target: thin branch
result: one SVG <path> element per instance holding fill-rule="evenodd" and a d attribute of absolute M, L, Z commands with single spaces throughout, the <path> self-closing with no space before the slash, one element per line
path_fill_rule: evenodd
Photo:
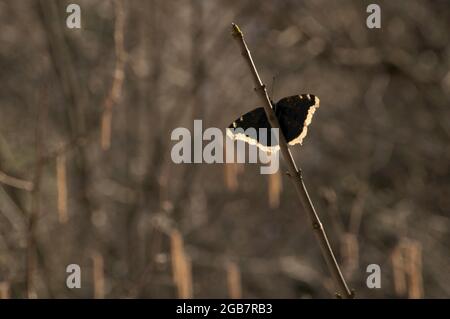
<path fill-rule="evenodd" d="M 39 249 L 36 237 L 36 227 L 41 211 L 41 183 L 43 171 L 43 165 L 38 161 L 36 161 L 33 183 L 34 186 L 31 195 L 31 207 L 28 218 L 27 230 L 26 271 L 26 282 L 27 296 L 29 299 L 37 297 L 36 284 L 35 285 L 38 261 L 38 251 Z M 47 98 L 48 96 L 47 87 L 46 85 L 40 94 L 41 103 L 38 106 L 35 133 L 35 155 L 36 159 L 40 158 L 44 147 L 43 143 L 46 120 L 48 108 Z"/>
<path fill-rule="evenodd" d="M 94 295 L 94 299 L 103 299 L 105 295 L 105 291 L 104 260 L 102 255 L 98 252 L 94 252 L 92 255 L 93 265 L 93 273 Z"/>
<path fill-rule="evenodd" d="M 87 97 L 87 92 L 81 86 L 82 81 L 78 81 L 78 73 L 73 62 L 73 53 L 67 42 L 64 32 L 64 29 L 60 27 L 57 21 L 60 21 L 60 11 L 58 8 L 58 1 L 42 0 L 38 2 L 39 14 L 47 39 L 49 56 L 56 74 L 67 104 L 66 111 L 68 122 L 64 127 L 68 129 L 69 136 L 72 144 L 66 146 L 74 148 L 75 152 L 73 163 L 75 167 L 73 176 L 78 186 L 77 188 L 79 193 L 77 201 L 81 204 L 83 214 L 86 214 L 87 219 L 91 218 L 94 204 L 91 197 L 90 186 L 91 169 L 89 164 L 87 150 L 83 147 L 76 147 L 82 144 L 85 137 L 93 132 L 92 126 L 86 122 L 85 109 L 88 104 Z M 81 247 L 94 233 L 90 232 L 90 223 L 89 226 L 84 228 L 82 232 L 78 232 L 79 240 Z M 40 156 L 35 159 L 40 163 L 54 159 L 50 157 L 44 158 Z"/>
<path fill-rule="evenodd" d="M 61 224 L 67 223 L 68 219 L 68 206 L 67 208 L 68 201 L 67 180 L 66 161 L 66 157 L 64 153 L 56 158 L 56 177 L 57 187 L 58 219 Z"/>
<path fill-rule="evenodd" d="M 21 179 L 8 175 L 0 170 L 0 183 L 6 184 L 6 185 L 27 191 L 32 191 L 33 189 L 33 182 Z"/>
<path fill-rule="evenodd" d="M 270 98 L 265 87 L 260 78 L 246 43 L 244 39 L 243 34 L 236 24 L 232 24 L 232 35 L 239 45 L 241 49 L 241 53 L 248 65 L 253 77 L 256 88 L 255 89 L 263 104 L 267 117 L 272 128 L 279 129 L 279 143 L 282 155 L 288 167 L 289 174 L 295 186 L 298 196 L 312 223 L 312 226 L 318 240 L 321 250 L 338 291 L 337 296 L 344 298 L 352 298 L 353 294 L 349 289 L 338 265 L 322 224 L 314 208 L 302 178 L 301 170 L 297 168 L 286 142 L 286 140 L 282 132 L 277 118 L 273 110 Z"/>
<path fill-rule="evenodd" d="M 114 36 L 116 61 L 112 85 L 109 93 L 104 102 L 104 106 L 101 124 L 101 145 L 103 150 L 109 150 L 111 143 L 112 110 L 114 105 L 118 103 L 122 92 L 122 88 L 125 74 L 124 68 L 125 70 L 126 55 L 124 43 L 125 14 L 123 0 L 114 0 L 115 10 L 115 15 L 116 15 Z"/>
<path fill-rule="evenodd" d="M 241 276 L 240 270 L 238 266 L 235 262 L 229 261 L 228 261 L 225 266 L 226 271 L 227 275 L 227 280 L 228 292 L 229 298 L 234 299 L 241 299 L 242 297 Z"/>
<path fill-rule="evenodd" d="M 186 255 L 184 247 L 184 241 L 181 233 L 175 229 L 170 232 L 171 248 L 171 256 L 173 279 L 178 291 L 178 297 L 181 299 L 189 299 L 193 297 L 192 280 L 192 267 L 190 258 Z"/>
<path fill-rule="evenodd" d="M 6 281 L 2 281 L 4 282 L 0 282 L 0 299 L 10 299 L 10 282 Z"/>

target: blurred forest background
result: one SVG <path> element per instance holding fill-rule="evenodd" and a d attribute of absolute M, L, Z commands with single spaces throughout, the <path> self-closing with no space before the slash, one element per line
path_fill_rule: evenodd
<path fill-rule="evenodd" d="M 450 142 L 450 4 L 447 0 L 374 1 L 382 7 L 381 29 L 366 28 L 368 1 L 285 0 L 281 1 L 161 1 L 111 1 L 1 0 L 0 13 L 0 296 L 4 298 L 172 298 L 176 297 L 199 298 L 332 298 L 334 289 L 307 217 L 282 166 L 279 175 L 260 175 L 258 164 L 174 164 L 170 157 L 172 129 L 181 126 L 191 128 L 195 119 L 203 119 L 203 126 L 224 128 L 241 114 L 259 106 L 250 74 L 231 35 L 231 21 L 240 24 L 263 80 L 269 88 L 275 76 L 274 100 L 300 93 L 316 94 L 322 101 L 303 146 L 292 147 L 294 157 L 303 170 L 304 179 L 350 287 L 354 288 L 359 298 L 450 298 Z M 66 6 L 74 1 L 81 6 L 82 29 L 66 28 Z M 81 289 L 66 288 L 66 265 L 77 264 L 81 266 Z M 367 289 L 368 264 L 381 265 L 381 289 Z"/>

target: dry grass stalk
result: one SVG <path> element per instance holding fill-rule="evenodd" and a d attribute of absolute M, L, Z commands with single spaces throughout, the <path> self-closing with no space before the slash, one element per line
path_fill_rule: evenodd
<path fill-rule="evenodd" d="M 343 266 L 344 272 L 347 276 L 351 276 L 354 272 L 354 271 L 358 269 L 359 263 L 359 246 L 357 238 L 354 234 L 350 233 L 346 233 L 342 235 L 341 254 L 343 261 Z"/>
<path fill-rule="evenodd" d="M 173 280 L 176 286 L 177 286 L 178 296 L 181 299 L 187 299 L 193 297 L 192 279 L 192 274 L 191 263 L 189 259 L 185 254 L 184 247 L 183 239 L 181 233 L 177 230 L 172 230 L 170 234 L 171 244 L 171 252 L 172 268 Z"/>
<path fill-rule="evenodd" d="M 416 241 L 408 241 L 405 247 L 407 271 L 409 280 L 408 281 L 408 297 L 411 299 L 419 299 L 424 297 L 423 289 L 422 266 L 422 248 L 420 243 Z"/>
<path fill-rule="evenodd" d="M 10 299 L 10 283 L 6 281 L 2 282 L 0 282 L 0 299 Z"/>
<path fill-rule="evenodd" d="M 224 166 L 225 184 L 228 190 L 233 192 L 237 190 L 239 186 L 239 182 L 238 179 L 239 175 L 243 170 L 243 166 L 242 164 L 234 163 L 226 163 Z"/>
<path fill-rule="evenodd" d="M 239 182 L 238 180 L 239 174 L 243 172 L 244 168 L 244 165 L 240 163 L 234 162 L 232 163 L 225 163 L 224 166 L 224 175 L 225 183 L 226 187 L 228 190 L 233 192 L 237 190 L 239 186 Z M 223 150 L 224 154 L 224 155 L 226 159 L 226 148 L 225 146 Z"/>
<path fill-rule="evenodd" d="M 402 252 L 401 245 L 398 245 L 394 250 L 391 256 L 392 265 L 393 269 L 394 285 L 394 289 L 398 297 L 404 296 L 406 294 L 407 286 L 406 282 L 405 263 Z"/>
<path fill-rule="evenodd" d="M 68 221 L 67 198 L 67 184 L 66 161 L 66 157 L 64 153 L 57 156 L 56 161 L 57 188 L 58 218 L 60 223 L 64 224 Z"/>
<path fill-rule="evenodd" d="M 268 184 L 268 194 L 269 204 L 270 208 L 278 208 L 280 203 L 280 197 L 282 189 L 282 178 L 280 173 L 279 171 L 277 172 L 269 175 Z"/>
<path fill-rule="evenodd" d="M 114 33 L 115 47 L 116 61 L 112 85 L 109 93 L 104 102 L 104 108 L 101 123 L 101 146 L 103 150 L 109 150 L 111 143 L 112 111 L 113 106 L 118 103 L 122 92 L 123 83 L 125 75 L 125 70 L 126 54 L 124 44 L 125 13 L 123 0 L 114 0 L 115 10 L 115 29 Z"/>
<path fill-rule="evenodd" d="M 239 268 L 236 263 L 232 262 L 227 262 L 226 266 L 227 280 L 228 293 L 230 298 L 233 299 L 238 299 L 242 298 L 241 277 Z"/>
<path fill-rule="evenodd" d="M 184 255 L 184 267 L 182 267 L 181 277 L 182 285 L 181 298 L 185 299 L 189 299 L 193 298 L 193 293 L 192 266 L 192 262 L 190 258 L 188 256 Z"/>
<path fill-rule="evenodd" d="M 181 269 L 181 266 L 183 258 L 183 241 L 180 233 L 176 230 L 172 230 L 170 234 L 171 248 L 171 257 L 172 271 L 173 281 L 178 288 L 179 286 L 179 281 Z"/>
<path fill-rule="evenodd" d="M 424 297 L 422 270 L 422 247 L 420 242 L 408 239 L 402 239 L 401 241 L 395 249 L 392 255 L 393 272 L 394 280 L 394 286 L 397 296 L 404 296 L 407 294 L 410 299 L 419 299 Z"/>
<path fill-rule="evenodd" d="M 236 191 L 238 187 L 238 182 L 234 167 L 234 164 L 228 163 L 227 162 L 224 166 L 224 175 L 226 188 L 230 191 Z"/>
<path fill-rule="evenodd" d="M 94 253 L 92 257 L 93 261 L 93 271 L 94 293 L 94 298 L 97 299 L 102 299 L 104 298 L 105 290 L 104 269 L 104 260 L 101 254 L 99 253 Z"/>

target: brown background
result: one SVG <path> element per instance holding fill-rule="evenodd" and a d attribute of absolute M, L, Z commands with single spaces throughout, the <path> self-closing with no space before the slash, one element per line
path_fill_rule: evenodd
<path fill-rule="evenodd" d="M 367 1 L 85 1 L 78 1 L 82 10 L 82 30 L 70 30 L 65 27 L 67 1 L 0 1 L 0 292 L 3 297 L 98 297 L 169 297 L 328 298 L 334 290 L 311 229 L 287 176 L 260 176 L 258 165 L 187 164 L 175 166 L 170 159 L 170 132 L 176 127 L 192 127 L 193 119 L 202 119 L 204 127 L 225 127 L 239 115 L 259 105 L 250 75 L 229 30 L 232 21 L 241 26 L 263 79 L 269 88 L 275 75 L 274 99 L 303 92 L 317 95 L 322 100 L 303 146 L 292 149 L 350 286 L 356 289 L 358 297 L 377 298 L 438 298 L 449 297 L 450 125 L 450 52 L 449 35 L 450 7 L 448 1 L 376 1 L 382 7 L 382 28 L 370 30 L 365 26 Z M 67 289 L 65 267 L 73 262 L 82 266 L 82 288 Z M 367 264 L 381 265 L 381 289 L 366 288 Z"/>

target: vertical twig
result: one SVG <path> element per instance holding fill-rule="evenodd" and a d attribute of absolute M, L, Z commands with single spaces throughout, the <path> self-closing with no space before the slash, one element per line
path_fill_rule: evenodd
<path fill-rule="evenodd" d="M 354 271 L 357 270 L 359 262 L 359 247 L 356 235 L 350 232 L 346 232 L 342 234 L 341 243 L 341 254 L 343 262 L 342 263 L 343 272 L 347 277 L 351 277 Z"/>
<path fill-rule="evenodd" d="M 10 299 L 10 283 L 6 281 L 2 282 L 0 282 L 0 299 Z"/>
<path fill-rule="evenodd" d="M 423 291 L 422 268 L 422 248 L 420 243 L 416 241 L 409 241 L 405 247 L 407 255 L 407 266 L 409 282 L 408 283 L 409 288 L 408 291 L 408 297 L 411 299 L 418 299 L 423 298 Z"/>
<path fill-rule="evenodd" d="M 230 163 L 225 163 L 224 166 L 224 180 L 226 187 L 228 190 L 233 192 L 237 191 L 237 190 L 239 186 L 239 182 L 238 178 L 240 174 L 244 171 L 244 167 L 242 163 L 232 162 Z M 224 144 L 223 150 L 225 158 L 226 158 L 226 148 Z"/>
<path fill-rule="evenodd" d="M 280 172 L 275 172 L 277 173 L 271 174 L 268 177 L 268 195 L 269 207 L 273 209 L 279 207 L 280 201 L 280 197 L 282 189 L 282 180 Z"/>
<path fill-rule="evenodd" d="M 226 187 L 228 190 L 233 192 L 237 190 L 239 186 L 238 176 L 241 171 L 241 166 L 238 166 L 241 164 L 235 163 L 225 163 L 224 166 L 224 178 Z"/>
<path fill-rule="evenodd" d="M 49 57 L 51 61 L 58 80 L 58 84 L 65 98 L 67 122 L 64 127 L 68 129 L 68 133 L 70 137 L 70 142 L 60 151 L 65 152 L 73 149 L 75 153 L 73 157 L 75 183 L 77 187 L 79 195 L 78 201 L 82 207 L 81 212 L 87 215 L 82 220 L 91 220 L 94 209 L 90 189 L 91 170 L 89 164 L 87 151 L 84 147 L 92 134 L 96 133 L 96 129 L 89 127 L 85 114 L 85 108 L 87 105 L 87 92 L 82 85 L 82 81 L 79 81 L 77 70 L 73 62 L 73 53 L 68 44 L 64 32 L 64 28 L 61 28 L 58 21 L 61 21 L 60 11 L 58 7 L 57 1 L 40 0 L 38 8 L 39 15 L 46 34 Z M 91 224 L 88 223 L 77 233 L 79 245 L 83 246 L 92 234 L 91 229 Z M 41 157 L 36 160 L 44 164 L 54 155 Z"/>
<path fill-rule="evenodd" d="M 99 252 L 95 252 L 92 257 L 93 263 L 93 271 L 94 293 L 94 298 L 97 299 L 103 299 L 104 297 L 105 292 L 104 273 L 104 262 L 103 257 Z"/>
<path fill-rule="evenodd" d="M 192 283 L 192 274 L 191 263 L 190 259 L 186 255 L 184 250 L 184 246 L 183 239 L 181 233 L 177 230 L 172 230 L 170 234 L 171 244 L 171 256 L 173 276 L 173 281 L 177 287 L 178 293 L 178 297 L 181 299 L 185 299 L 192 298 L 193 294 Z"/>
<path fill-rule="evenodd" d="M 192 262 L 191 258 L 186 255 L 184 255 L 184 265 L 183 269 L 182 276 L 184 282 L 183 287 L 183 292 L 181 298 L 186 299 L 192 299 L 193 297 L 193 289 L 192 268 Z"/>
<path fill-rule="evenodd" d="M 111 143 L 112 110 L 113 105 L 117 104 L 121 95 L 125 73 L 124 71 L 125 67 L 126 55 L 124 44 L 124 38 L 125 16 L 123 4 L 123 0 L 115 0 L 114 2 L 116 19 L 115 20 L 115 29 L 114 33 L 116 61 L 112 85 L 109 93 L 105 100 L 101 122 L 101 146 L 103 150 L 109 150 Z"/>
<path fill-rule="evenodd" d="M 227 279 L 228 293 L 230 298 L 233 299 L 240 299 L 242 298 L 241 277 L 240 273 L 239 268 L 235 262 L 227 262 L 226 267 Z"/>
<path fill-rule="evenodd" d="M 65 153 L 57 155 L 56 162 L 57 195 L 58 211 L 58 219 L 61 224 L 65 224 L 68 220 L 67 203 L 67 185 L 66 162 L 66 157 Z"/>
<path fill-rule="evenodd" d="M 405 296 L 407 287 L 406 281 L 405 266 L 402 246 L 400 243 L 394 250 L 391 256 L 392 266 L 393 270 L 394 284 L 394 288 L 397 296 Z"/>
<path fill-rule="evenodd" d="M 28 218 L 27 233 L 27 246 L 26 269 L 26 281 L 27 297 L 31 299 L 37 297 L 35 282 L 37 263 L 37 246 L 35 230 L 40 213 L 41 183 L 43 164 L 38 160 L 42 157 L 43 149 L 43 137 L 45 126 L 47 107 L 47 87 L 45 86 L 39 94 L 39 103 L 38 107 L 35 131 L 35 156 L 36 160 L 34 170 L 34 174 L 33 187 L 31 197 L 31 207 Z"/>
<path fill-rule="evenodd" d="M 288 148 L 283 132 L 279 130 L 279 144 L 282 155 L 288 167 L 289 174 L 295 186 L 298 196 L 312 223 L 313 230 L 317 237 L 321 250 L 338 291 L 337 296 L 344 298 L 352 298 L 353 294 L 349 289 L 338 265 L 322 224 L 313 206 L 302 178 L 301 170 L 298 169 Z M 241 48 L 241 53 L 250 68 L 256 88 L 255 89 L 263 104 L 267 117 L 272 128 L 280 129 L 279 123 L 273 111 L 271 101 L 266 89 L 260 78 L 246 43 L 244 39 L 243 34 L 237 25 L 232 23 L 232 34 Z"/>
<path fill-rule="evenodd" d="M 418 299 L 423 298 L 424 294 L 423 288 L 422 267 L 422 246 L 419 242 L 406 238 L 402 238 L 400 242 L 394 250 L 391 257 L 393 270 L 394 284 L 395 291 L 397 295 L 403 297 L 407 294 L 409 299 Z"/>

